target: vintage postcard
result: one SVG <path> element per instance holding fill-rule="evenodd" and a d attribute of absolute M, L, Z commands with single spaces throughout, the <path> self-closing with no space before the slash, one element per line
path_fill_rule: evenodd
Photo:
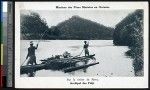
<path fill-rule="evenodd" d="M 15 2 L 15 88 L 147 88 L 148 86 L 148 2 Z"/>

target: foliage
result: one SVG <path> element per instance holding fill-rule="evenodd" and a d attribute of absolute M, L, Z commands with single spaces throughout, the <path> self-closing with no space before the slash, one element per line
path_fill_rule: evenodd
<path fill-rule="evenodd" d="M 33 12 L 28 15 L 21 14 L 21 39 L 28 39 L 26 40 L 35 39 L 45 39 L 49 40 L 62 39 L 81 40 L 86 39 L 95 39 L 93 40 L 100 39 L 112 39 L 114 29 L 97 23 L 86 19 L 84 19 L 78 16 L 72 16 L 71 18 L 60 23 L 56 26 L 53 26 L 49 28 L 46 22 L 42 19 L 41 18 L 38 13 L 35 13 Z"/>
<path fill-rule="evenodd" d="M 134 13 L 130 14 L 119 23 L 116 26 L 113 37 L 114 43 L 116 45 L 121 45 L 136 46 L 143 46 L 139 44 L 142 44 L 143 38 L 143 11 L 141 10 L 136 10 Z"/>
<path fill-rule="evenodd" d="M 143 10 L 139 9 L 140 10 L 137 10 L 131 14 L 130 14 L 119 23 L 116 26 L 113 36 L 113 41 L 115 45 L 122 45 L 129 46 L 130 50 L 126 52 L 126 55 L 128 55 L 135 59 L 134 60 L 133 64 L 135 71 L 135 76 L 137 72 L 143 69 Z"/>
<path fill-rule="evenodd" d="M 44 22 L 43 18 L 42 20 L 39 14 L 34 12 L 32 12 L 28 15 L 26 15 L 22 14 L 21 17 L 21 39 L 41 39 L 43 35 L 44 32 L 49 31 L 49 28 L 46 22 L 45 20 Z"/>
<path fill-rule="evenodd" d="M 114 29 L 109 27 L 107 27 L 98 23 L 82 18 L 78 16 L 72 16 L 70 19 L 60 23 L 56 26 L 61 32 L 60 39 L 75 39 L 79 40 L 84 39 L 89 39 L 93 40 L 102 39 L 108 40 L 106 39 L 112 39 Z"/>

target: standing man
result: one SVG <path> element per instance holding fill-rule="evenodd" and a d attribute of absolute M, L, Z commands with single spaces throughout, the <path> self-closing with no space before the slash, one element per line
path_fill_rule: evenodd
<path fill-rule="evenodd" d="M 88 49 L 89 45 L 89 41 L 87 44 L 87 41 L 84 41 L 84 47 L 83 47 L 85 52 L 85 56 L 89 56 L 89 51 Z"/>
<path fill-rule="evenodd" d="M 30 42 L 30 47 L 28 49 L 28 53 L 26 57 L 27 60 L 29 56 L 29 59 L 27 63 L 27 65 L 32 64 L 30 65 L 36 64 L 34 65 L 38 64 L 36 62 L 35 50 L 38 48 L 38 44 L 35 46 L 33 46 L 33 41 Z"/>

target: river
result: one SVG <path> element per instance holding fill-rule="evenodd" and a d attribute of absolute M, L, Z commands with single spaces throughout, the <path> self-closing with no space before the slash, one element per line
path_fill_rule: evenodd
<path fill-rule="evenodd" d="M 43 77 L 62 76 L 91 76 L 110 77 L 130 77 L 134 76 L 134 69 L 132 63 L 133 63 L 133 59 L 129 58 L 130 57 L 125 56 L 125 52 L 129 50 L 130 49 L 126 46 L 114 46 L 112 40 L 90 40 L 89 43 L 89 50 L 90 54 L 95 54 L 95 57 L 99 64 L 89 67 L 86 70 L 82 69 L 68 73 L 65 73 L 61 71 L 45 70 L 40 70 L 35 72 L 35 77 Z M 81 52 L 84 44 L 84 40 L 41 40 L 39 43 L 38 49 L 36 50 L 36 54 L 37 62 L 38 64 L 42 62 L 39 60 L 44 59 L 50 57 L 53 55 L 60 55 L 66 51 L 68 51 L 73 56 L 79 55 Z M 23 63 L 26 57 L 28 49 L 26 48 L 28 48 L 30 44 L 29 44 L 31 40 L 21 40 L 20 55 L 21 60 L 20 63 L 21 64 Z M 36 45 L 38 41 L 36 40 L 32 40 L 34 41 L 34 45 Z M 25 74 L 20 75 L 23 77 L 24 77 L 28 76 Z M 83 53 L 80 55 L 82 56 L 85 54 Z M 25 65 L 27 62 L 24 63 L 24 64 Z"/>

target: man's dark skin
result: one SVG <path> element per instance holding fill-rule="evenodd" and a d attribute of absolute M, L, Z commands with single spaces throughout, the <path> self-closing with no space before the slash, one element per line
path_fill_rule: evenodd
<path fill-rule="evenodd" d="M 30 47 L 28 49 L 28 53 L 26 57 L 27 60 L 29 56 L 29 59 L 27 63 L 27 65 L 31 64 L 31 65 L 35 64 L 36 65 L 37 64 L 36 61 L 35 51 L 38 47 L 38 43 L 35 48 L 35 46 L 33 46 L 32 40 L 30 43 Z"/>
<path fill-rule="evenodd" d="M 88 41 L 84 41 L 85 45 L 84 43 L 84 47 L 83 47 L 85 52 L 85 56 L 89 56 L 89 52 L 88 47 L 89 47 L 89 43 L 86 42 Z"/>

